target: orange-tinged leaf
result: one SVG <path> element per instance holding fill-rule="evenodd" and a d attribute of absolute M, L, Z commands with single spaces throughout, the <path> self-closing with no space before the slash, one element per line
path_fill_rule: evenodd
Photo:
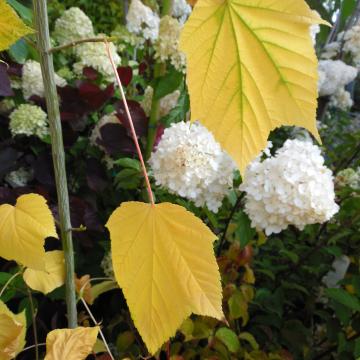
<path fill-rule="evenodd" d="M 312 12 L 304 0 L 199 0 L 185 25 L 181 35 L 180 48 L 187 54 L 187 81 L 190 95 L 192 120 L 198 120 L 212 132 L 217 140 L 236 162 L 242 173 L 249 162 L 255 158 L 266 145 L 267 139 L 271 130 L 282 125 L 293 125 L 306 128 L 320 141 L 316 125 L 317 89 L 318 74 L 317 69 L 317 60 L 310 36 L 309 27 L 316 23 L 324 23 L 316 12 Z"/>
<path fill-rule="evenodd" d="M 56 231 L 54 219 L 51 212 L 46 203 L 46 199 L 37 194 L 27 194 L 19 197 L 15 206 L 5 204 L 0 206 L 0 256 L 8 260 L 14 260 L 21 264 L 33 269 L 40 270 L 45 270 L 45 256 L 44 243 L 46 237 L 58 237 Z"/>
<path fill-rule="evenodd" d="M 24 36 L 33 32 L 33 30 L 24 24 L 13 9 L 7 4 L 5 0 L 0 0 L 0 52 L 7 49 L 20 38 Z"/>
<path fill-rule="evenodd" d="M 57 250 L 52 251 L 45 253 L 45 271 L 27 268 L 23 275 L 24 280 L 29 287 L 34 290 L 39 291 L 45 294 L 49 293 L 55 289 L 63 285 L 65 281 L 65 270 L 64 255 L 63 251 Z"/>
<path fill-rule="evenodd" d="M 24 348 L 25 344 L 26 327 L 26 323 L 25 310 L 21 313 L 17 314 L 13 314 L 7 307 L 4 303 L 0 301 L 0 360 L 7 360 L 12 359 Z"/>
<path fill-rule="evenodd" d="M 93 297 L 92 292 L 92 288 L 90 280 L 90 275 L 84 275 L 80 278 L 75 277 L 75 281 L 76 291 L 89 305 L 92 305 L 94 300 Z"/>
<path fill-rule="evenodd" d="M 79 327 L 74 329 L 57 329 L 52 331 L 47 335 L 46 342 L 46 353 L 45 360 L 60 360 L 64 359 L 69 360 L 83 360 L 91 353 L 96 342 L 99 329 L 99 327 Z"/>
<path fill-rule="evenodd" d="M 192 313 L 210 316 L 219 319 L 223 319 L 221 286 L 219 271 L 214 254 L 213 243 L 216 237 L 206 226 L 203 222 L 181 206 L 168 203 L 152 205 L 139 202 L 126 202 L 113 212 L 106 226 L 110 230 L 112 258 L 116 280 L 122 289 L 135 324 L 150 352 L 155 353 L 168 338 L 173 336 L 184 320 Z"/>

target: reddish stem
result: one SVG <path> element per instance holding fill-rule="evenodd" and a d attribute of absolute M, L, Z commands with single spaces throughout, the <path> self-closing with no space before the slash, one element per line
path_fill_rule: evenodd
<path fill-rule="evenodd" d="M 167 360 L 170 360 L 170 353 L 171 355 L 170 346 L 170 340 L 169 340 L 166 345 Z"/>
<path fill-rule="evenodd" d="M 135 129 L 125 95 L 120 78 L 118 74 L 117 69 L 110 51 L 109 42 L 105 41 L 106 50 L 114 72 L 121 94 L 124 104 L 127 116 L 130 126 L 131 132 L 136 148 L 138 154 L 142 169 L 143 174 L 145 178 L 147 189 L 148 194 L 151 205 L 154 206 L 155 204 L 153 195 L 149 179 L 144 161 L 142 154 L 137 137 Z"/>

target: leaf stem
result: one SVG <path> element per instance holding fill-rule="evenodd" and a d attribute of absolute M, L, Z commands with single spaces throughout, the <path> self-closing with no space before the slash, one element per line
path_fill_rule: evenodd
<path fill-rule="evenodd" d="M 105 41 L 106 50 L 114 72 L 121 94 L 124 105 L 129 123 L 133 140 L 135 144 L 141 165 L 143 174 L 145 179 L 148 194 L 151 205 L 154 206 L 155 204 L 153 195 L 150 183 L 145 164 L 140 147 L 132 119 L 123 88 L 120 78 L 118 74 L 117 69 L 110 51 L 109 42 Z"/>
<path fill-rule="evenodd" d="M 55 47 L 50 48 L 48 51 L 48 53 L 52 54 L 52 53 L 70 48 L 70 47 L 74 47 L 81 44 L 85 43 L 94 42 L 99 42 L 112 41 L 117 39 L 117 37 L 101 37 L 97 38 L 90 38 L 80 39 L 63 45 Z"/>
<path fill-rule="evenodd" d="M 56 88 L 55 77 L 52 54 L 49 52 L 50 46 L 50 40 L 46 0 L 33 0 L 37 40 L 37 46 L 39 53 L 45 92 L 45 96 L 49 122 L 53 163 L 54 167 L 58 203 L 59 221 L 62 244 L 64 253 L 66 273 L 66 299 L 68 323 L 68 328 L 73 328 L 77 327 L 76 293 L 75 287 L 74 254 L 72 238 L 72 232 L 67 229 L 72 229 L 70 217 L 70 208 L 65 163 L 65 157 L 59 107 L 59 102 Z"/>
<path fill-rule="evenodd" d="M 21 271 L 20 271 L 16 273 L 8 279 L 8 280 L 4 285 L 0 292 L 0 298 L 1 298 L 6 289 L 15 278 L 23 272 Z"/>
<path fill-rule="evenodd" d="M 95 326 L 99 326 L 99 332 L 102 339 L 109 355 L 112 360 L 115 360 L 111 352 L 107 342 L 99 324 L 94 317 L 90 309 L 85 300 L 82 297 L 80 298 L 84 306 L 88 313 L 95 325 Z"/>
<path fill-rule="evenodd" d="M 34 304 L 32 296 L 31 290 L 28 285 L 27 287 L 27 291 L 30 305 L 30 307 L 32 318 L 32 323 L 34 340 L 35 344 L 34 343 L 35 349 L 35 356 L 36 360 L 39 360 L 38 338 L 38 337 L 36 321 L 36 316 Z"/>

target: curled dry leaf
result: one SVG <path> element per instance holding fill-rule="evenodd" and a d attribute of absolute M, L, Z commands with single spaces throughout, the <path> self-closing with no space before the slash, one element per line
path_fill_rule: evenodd
<path fill-rule="evenodd" d="M 0 0 L 0 52 L 7 49 L 20 38 L 24 36 L 33 32 L 33 30 L 25 25 L 12 8 L 5 0 Z"/>
<path fill-rule="evenodd" d="M 25 344 L 26 326 L 26 322 L 25 311 L 16 315 L 11 312 L 4 303 L 0 301 L 0 360 L 8 360 L 12 359 L 24 348 Z"/>
<path fill-rule="evenodd" d="M 85 275 L 80 278 L 75 277 L 75 281 L 76 291 L 80 297 L 81 297 L 90 305 L 92 305 L 94 300 L 93 297 L 92 293 L 92 289 L 90 279 L 90 275 Z"/>
<path fill-rule="evenodd" d="M 59 287 L 63 285 L 65 281 L 65 272 L 64 255 L 63 251 L 56 250 L 47 252 L 45 254 L 45 271 L 30 269 L 31 268 L 26 269 L 23 275 L 24 280 L 29 287 L 34 290 L 42 292 L 43 294 L 47 294 Z"/>
<path fill-rule="evenodd" d="M 316 125 L 317 89 L 318 76 L 316 56 L 310 35 L 309 28 L 312 24 L 325 23 L 316 12 L 312 11 L 304 0 L 198 0 L 192 14 L 185 25 L 181 36 L 180 47 L 187 57 L 187 81 L 190 95 L 192 120 L 198 120 L 211 131 L 224 148 L 235 160 L 243 174 L 246 166 L 252 160 L 265 148 L 268 136 L 271 130 L 282 125 L 292 125 L 306 128 L 320 141 Z"/>
<path fill-rule="evenodd" d="M 96 342 L 99 329 L 98 325 L 95 327 L 80 327 L 73 329 L 57 329 L 52 331 L 47 335 L 46 342 L 46 355 L 44 360 L 60 360 L 64 359 L 69 360 L 83 360 L 91 353 Z"/>
<path fill-rule="evenodd" d="M 27 194 L 19 197 L 16 202 L 15 206 L 5 204 L 0 206 L 0 256 L 8 260 L 14 260 L 23 265 L 32 269 L 45 271 L 45 256 L 44 243 L 46 237 L 58 237 L 56 231 L 54 219 L 51 212 L 46 203 L 46 199 L 37 194 Z"/>
<path fill-rule="evenodd" d="M 223 319 L 220 276 L 213 249 L 213 242 L 216 237 L 202 221 L 180 206 L 168 203 L 152 205 L 139 202 L 126 202 L 113 212 L 107 224 L 110 233 L 111 241 L 112 260 L 116 279 L 122 289 L 135 324 L 150 352 L 155 353 L 168 338 L 173 336 L 182 323 L 192 312 L 201 315 L 211 316 L 219 319 Z"/>

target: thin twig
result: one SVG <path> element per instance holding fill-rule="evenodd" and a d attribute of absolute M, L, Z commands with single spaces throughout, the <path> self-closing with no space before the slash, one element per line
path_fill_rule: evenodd
<path fill-rule="evenodd" d="M 80 298 L 84 306 L 88 313 L 95 325 L 95 326 L 99 326 L 99 332 L 101 337 L 103 341 L 107 351 L 112 360 L 115 360 L 111 352 L 104 335 L 99 324 L 94 317 L 92 313 L 85 300 L 82 297 Z"/>
<path fill-rule="evenodd" d="M 227 232 L 233 217 L 239 206 L 245 194 L 245 192 L 243 192 L 237 199 L 237 200 L 231 211 L 231 212 L 228 218 L 223 232 L 218 246 L 217 248 L 216 255 L 219 256 L 220 256 L 222 249 L 223 245 L 225 244 L 226 236 Z"/>
<path fill-rule="evenodd" d="M 40 344 L 35 344 L 27 347 L 21 350 L 19 354 L 25 351 L 30 350 L 36 347 L 45 346 L 46 346 L 46 343 L 38 343 Z"/>
<path fill-rule="evenodd" d="M 9 279 L 4 285 L 0 292 L 0 298 L 1 298 L 6 289 L 9 285 L 16 277 L 22 273 L 23 272 L 19 271 L 9 278 Z"/>
<path fill-rule="evenodd" d="M 101 37 L 97 38 L 90 38 L 80 39 L 63 45 L 51 48 L 48 51 L 49 54 L 59 51 L 85 43 L 94 42 L 101 42 L 103 43 L 109 41 L 113 41 L 117 39 L 117 37 Z"/>
<path fill-rule="evenodd" d="M 27 285 L 28 298 L 29 298 L 31 314 L 32 316 L 32 321 L 33 333 L 35 345 L 35 354 L 36 360 L 40 360 L 39 359 L 38 338 L 36 320 L 36 316 L 35 309 L 32 296 L 31 290 Z"/>
<path fill-rule="evenodd" d="M 110 51 L 109 43 L 105 40 L 106 51 L 112 66 L 121 94 L 124 104 L 132 135 L 136 148 L 138 154 L 142 169 L 143 174 L 146 182 L 149 199 L 152 206 L 156 205 L 155 204 L 153 195 L 145 164 L 135 130 L 130 112 L 125 95 L 120 78 L 118 74 L 117 69 Z"/>

